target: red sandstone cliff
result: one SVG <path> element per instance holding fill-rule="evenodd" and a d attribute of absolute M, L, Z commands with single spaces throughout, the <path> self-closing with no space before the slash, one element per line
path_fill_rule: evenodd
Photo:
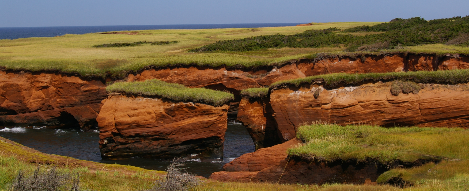
<path fill-rule="evenodd" d="M 309 88 L 302 88 L 298 90 L 288 89 L 290 88 L 276 89 L 271 92 L 270 101 L 278 127 L 279 132 L 284 141 L 295 138 L 296 130 L 301 124 L 319 121 L 330 123 L 344 124 L 370 124 L 384 126 L 420 126 L 443 127 L 468 127 L 469 117 L 469 84 L 451 85 L 447 85 L 427 84 L 416 94 L 411 93 L 407 94 L 402 93 L 397 96 L 392 95 L 390 90 L 392 82 L 384 83 L 367 84 L 355 87 L 348 87 L 331 90 L 327 90 L 317 85 L 313 85 Z M 319 88 L 319 95 L 316 99 L 313 94 Z"/>
<path fill-rule="evenodd" d="M 95 120 L 100 110 L 102 100 L 107 97 L 104 84 L 99 81 L 86 81 L 74 76 L 68 76 L 57 74 L 41 74 L 35 75 L 28 73 L 15 73 L 0 71 L 0 124 L 48 125 L 69 127 L 78 124 L 81 128 L 86 129 L 93 128 L 97 125 Z"/>
<path fill-rule="evenodd" d="M 103 101 L 104 104 L 97 119 L 99 125 L 100 135 L 100 149 L 103 157 L 108 158 L 116 158 L 137 156 L 163 158 L 170 158 L 187 154 L 222 155 L 224 138 L 227 127 L 227 114 L 228 106 L 216 107 L 204 104 L 182 103 L 174 103 L 157 99 L 137 97 L 135 98 L 116 95 Z"/>

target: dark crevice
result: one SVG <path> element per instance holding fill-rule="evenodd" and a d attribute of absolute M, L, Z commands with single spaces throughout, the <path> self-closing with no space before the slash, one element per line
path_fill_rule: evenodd
<path fill-rule="evenodd" d="M 60 114 L 60 116 L 52 119 L 51 121 L 47 122 L 46 121 L 46 125 L 50 126 L 54 128 L 67 129 L 74 129 L 79 130 L 81 129 L 80 126 L 79 122 L 76 120 L 74 116 L 67 112 L 63 111 Z"/>

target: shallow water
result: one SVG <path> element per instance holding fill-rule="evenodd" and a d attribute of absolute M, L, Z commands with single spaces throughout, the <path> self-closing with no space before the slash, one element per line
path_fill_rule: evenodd
<path fill-rule="evenodd" d="M 165 161 L 149 159 L 134 158 L 123 160 L 102 160 L 99 149 L 99 133 L 96 129 L 95 131 L 83 132 L 79 130 L 67 129 L 49 129 L 45 127 L 40 127 L 35 126 L 31 127 L 6 127 L 0 130 L 0 136 L 45 153 L 61 155 L 86 160 L 104 163 L 129 165 L 141 167 L 146 169 L 159 170 L 165 170 L 171 161 Z M 228 129 L 225 135 L 224 151 L 224 155 L 223 159 L 202 159 L 195 156 L 190 156 L 185 158 L 186 160 L 184 168 L 189 172 L 201 176 L 208 177 L 211 173 L 222 170 L 223 165 L 246 153 L 254 152 L 255 147 L 245 127 L 241 124 L 231 120 L 228 124 Z"/>

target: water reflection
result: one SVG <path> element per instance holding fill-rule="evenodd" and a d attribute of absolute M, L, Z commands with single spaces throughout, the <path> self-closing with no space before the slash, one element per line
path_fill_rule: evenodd
<path fill-rule="evenodd" d="M 79 130 L 67 129 L 49 129 L 45 127 L 40 127 L 35 126 L 31 127 L 6 127 L 0 130 L 0 136 L 11 140 L 45 153 L 67 156 L 79 159 L 105 163 L 128 165 L 141 167 L 146 169 L 157 170 L 165 170 L 171 161 L 165 161 L 154 159 L 133 158 L 124 160 L 102 160 L 99 151 L 99 133 L 96 129 L 95 131 L 83 132 Z M 213 172 L 222 170 L 223 165 L 246 153 L 254 152 L 255 147 L 245 127 L 241 124 L 231 120 L 228 124 L 228 129 L 225 136 L 224 153 L 223 159 L 202 159 L 194 155 L 186 157 L 185 167 L 188 172 L 201 176 L 207 177 Z"/>

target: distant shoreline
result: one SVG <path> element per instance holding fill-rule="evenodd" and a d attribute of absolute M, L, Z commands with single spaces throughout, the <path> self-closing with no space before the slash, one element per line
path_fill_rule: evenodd
<path fill-rule="evenodd" d="M 239 24 L 190 24 L 168 25 L 127 25 L 105 26 L 62 26 L 40 27 L 0 27 L 0 39 L 14 39 L 34 37 L 48 37 L 61 36 L 67 34 L 81 34 L 101 32 L 114 31 L 141 30 L 175 29 L 203 29 L 226 28 L 249 28 L 270 27 L 291 26 L 295 26 L 302 23 L 243 23 Z"/>

